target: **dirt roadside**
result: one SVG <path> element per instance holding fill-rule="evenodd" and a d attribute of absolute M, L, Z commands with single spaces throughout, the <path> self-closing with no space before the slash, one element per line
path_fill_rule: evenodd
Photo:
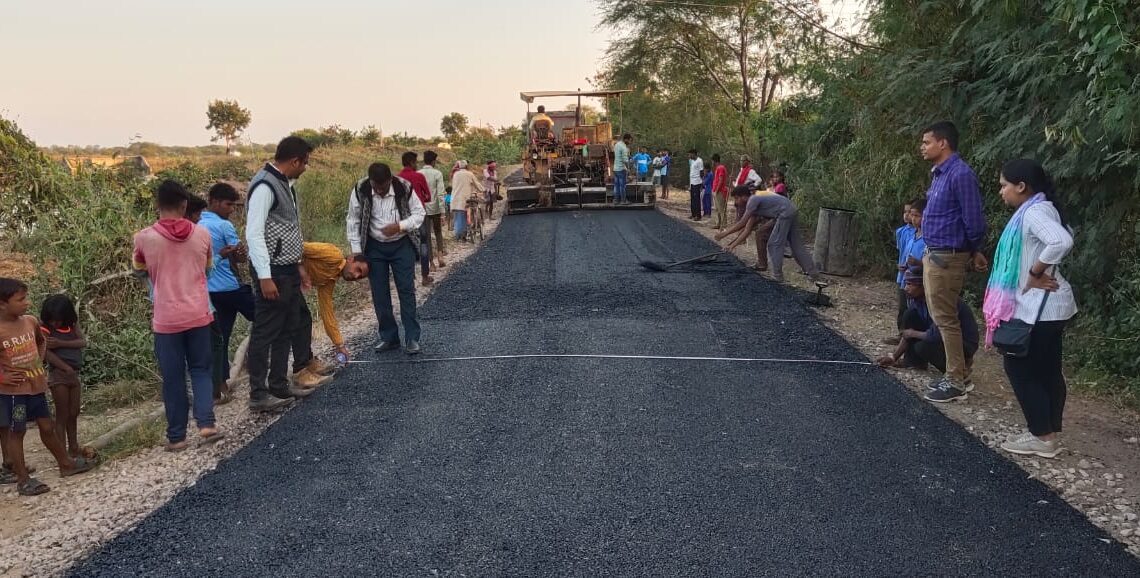
<path fill-rule="evenodd" d="M 1053 460 L 1009 455 L 996 447 L 1010 435 L 1024 431 L 1024 420 L 997 353 L 981 351 L 975 359 L 973 379 L 977 387 L 966 402 L 935 406 L 992 448 L 1023 467 L 1028 476 L 1044 482 L 1098 526 L 1109 532 L 1135 555 L 1140 556 L 1140 415 L 1072 390 L 1067 401 L 1063 442 L 1066 451 Z M 833 307 L 816 309 L 818 317 L 872 360 L 891 351 L 892 347 L 881 343 L 883 339 L 895 334 L 896 291 L 892 281 L 857 276 L 852 278 L 828 277 L 831 286 L 824 293 L 832 298 Z M 710 220 L 690 221 L 688 193 L 674 191 L 668 200 L 658 199 L 658 209 L 712 240 L 716 232 Z M 892 373 L 916 395 L 921 396 L 933 374 L 914 370 L 890 369 Z M 789 258 L 784 267 L 785 278 L 794 286 L 813 293 L 817 289 Z M 735 255 L 751 267 L 757 263 L 756 247 L 752 241 L 736 250 Z"/>

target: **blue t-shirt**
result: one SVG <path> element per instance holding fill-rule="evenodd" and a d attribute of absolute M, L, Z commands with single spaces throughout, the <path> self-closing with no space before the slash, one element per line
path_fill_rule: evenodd
<path fill-rule="evenodd" d="M 706 173 L 703 179 L 704 192 L 711 194 L 714 177 L 713 170 L 705 170 Z"/>
<path fill-rule="evenodd" d="M 897 265 L 901 266 L 906 263 L 906 258 L 909 254 L 909 244 L 913 241 L 916 228 L 909 224 L 907 224 L 895 230 L 896 246 L 898 250 L 898 260 Z M 904 273 L 900 270 L 897 275 L 896 283 L 902 288 L 904 281 Z"/>
<path fill-rule="evenodd" d="M 240 242 L 236 229 L 230 221 L 221 218 L 216 214 L 209 211 L 203 211 L 199 224 L 208 230 L 212 239 L 213 261 L 215 265 L 213 273 L 207 280 L 208 292 L 221 292 L 238 290 L 241 286 L 231 267 L 230 259 L 221 257 L 220 252 L 224 247 L 236 245 Z"/>
<path fill-rule="evenodd" d="M 908 260 L 911 258 L 921 263 L 926 249 L 926 245 L 924 237 L 916 237 L 912 239 L 908 245 L 908 250 L 907 254 Z"/>
<path fill-rule="evenodd" d="M 640 174 L 644 174 L 648 173 L 651 158 L 647 153 L 641 152 L 633 156 L 634 162 L 635 160 L 637 172 Z"/>

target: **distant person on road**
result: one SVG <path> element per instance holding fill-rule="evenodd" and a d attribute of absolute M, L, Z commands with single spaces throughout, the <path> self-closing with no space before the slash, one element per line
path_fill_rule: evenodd
<path fill-rule="evenodd" d="M 252 324 L 255 314 L 255 302 L 251 286 L 240 280 L 235 265 L 248 259 L 248 248 L 242 243 L 235 227 L 229 220 L 241 199 L 238 192 L 231 184 L 217 183 L 210 188 L 208 194 L 208 210 L 204 211 L 199 222 L 211 235 L 214 267 L 207 280 L 211 303 L 215 309 L 215 323 L 221 337 L 220 352 L 221 356 L 219 365 L 213 368 L 215 385 L 220 375 L 222 382 L 216 396 L 220 402 L 229 396 L 228 387 L 225 383 L 231 372 L 228 356 L 234 325 L 239 314 Z"/>
<path fill-rule="evenodd" d="M 26 312 L 30 309 L 27 285 L 21 281 L 9 278 L 0 278 L 0 444 L 4 446 L 5 467 L 0 476 L 2 483 L 15 483 L 18 495 L 29 496 L 43 494 L 51 488 L 31 476 L 25 459 L 24 438 L 29 421 L 34 422 L 42 442 L 56 460 L 61 478 L 92 470 L 96 464 L 81 457 L 73 458 L 69 456 L 56 431 L 47 399 L 48 377 L 44 367 L 47 339 L 41 332 L 39 320 Z"/>
<path fill-rule="evenodd" d="M 703 171 L 704 169 L 703 160 L 699 157 L 697 149 L 689 149 L 689 171 L 688 184 L 689 184 L 691 220 L 696 221 L 701 221 L 701 199 L 703 184 Z"/>
<path fill-rule="evenodd" d="M 434 253 L 437 268 L 441 269 L 446 267 L 443 257 L 447 256 L 446 245 L 443 233 L 443 225 L 444 215 L 450 213 L 449 204 L 445 206 L 445 200 L 447 188 L 442 174 L 435 166 L 439 155 L 430 150 L 423 153 L 424 166 L 419 171 L 427 181 L 431 194 L 431 198 L 425 206 L 425 218 L 429 226 L 429 232 L 435 232 L 435 242 L 433 247 L 438 248 Z"/>
<path fill-rule="evenodd" d="M 713 177 L 712 190 L 714 205 L 714 228 L 720 230 L 727 226 L 727 207 L 729 192 L 727 169 L 721 161 L 720 153 L 712 155 L 711 160 L 714 166 L 712 171 Z"/>
<path fill-rule="evenodd" d="M 252 272 L 258 279 L 255 289 L 255 313 L 247 356 L 250 379 L 250 409 L 254 411 L 273 411 L 313 392 L 302 384 L 289 384 L 289 350 L 297 348 L 293 355 L 304 356 L 309 347 L 298 347 L 296 341 L 311 335 L 311 314 L 303 294 L 310 282 L 301 264 L 303 249 L 297 194 L 291 182 L 302 176 L 308 167 L 312 146 L 301 138 L 290 135 L 278 144 L 273 161 L 266 164 L 251 180 L 247 205 L 246 237 Z M 306 367 L 310 360 L 294 358 L 294 366 Z"/>
<path fill-rule="evenodd" d="M 431 201 L 431 191 L 425 176 L 417 171 L 417 154 L 411 151 L 403 153 L 401 160 L 402 170 L 397 174 L 400 178 L 411 183 L 412 188 L 422 205 L 426 207 Z M 419 244 L 418 252 L 421 269 L 421 282 L 425 287 L 434 284 L 434 279 L 430 274 L 431 258 L 432 254 L 430 224 L 426 219 L 421 225 L 417 235 Z"/>
<path fill-rule="evenodd" d="M 1003 231 L 997 250 L 983 305 L 987 331 L 987 344 L 992 344 L 993 332 L 1003 323 L 1016 320 L 1032 325 L 1028 353 L 1025 357 L 1003 356 L 1005 370 L 1026 419 L 1028 431 L 1001 444 L 1002 449 L 1012 453 L 1053 458 L 1061 451 L 1059 437 L 1067 394 L 1062 357 L 1065 325 L 1078 311 L 1071 285 L 1060 273 L 1058 266 L 1071 251 L 1074 241 L 1066 222 L 1051 179 L 1040 164 L 1032 160 L 1021 159 L 1007 162 L 1001 169 L 1000 194 L 1005 204 L 1016 210 Z"/>
<path fill-rule="evenodd" d="M 969 376 L 956 308 L 968 270 L 985 271 L 989 264 L 981 251 L 985 240 L 986 224 L 978 180 L 974 172 L 958 154 L 959 133 L 954 124 L 945 121 L 933 124 L 923 130 L 920 150 L 923 158 L 933 165 L 933 179 L 926 196 L 927 204 L 922 224 L 927 250 L 923 263 L 924 281 L 928 303 L 933 317 L 943 335 L 947 359 L 947 372 L 924 398 L 935 403 L 949 402 L 966 398 L 966 381 Z"/>
<path fill-rule="evenodd" d="M 347 359 L 352 358 L 340 331 L 336 314 L 334 296 L 337 280 L 355 281 L 367 277 L 368 267 L 367 262 L 346 259 L 338 247 L 329 243 L 304 242 L 302 263 L 318 293 L 318 311 L 325 331 L 337 352 Z M 319 384 L 325 376 L 318 374 L 309 380 Z M 301 368 L 301 372 L 312 371 L 308 368 Z"/>
<path fill-rule="evenodd" d="M 620 204 L 629 204 L 626 194 L 628 174 L 628 169 L 630 162 L 630 152 L 629 147 L 633 141 L 633 136 L 627 133 L 614 145 L 613 181 L 614 185 L 613 201 L 615 205 Z"/>
<path fill-rule="evenodd" d="M 632 159 L 637 171 L 637 182 L 647 182 L 651 160 L 651 159 L 645 147 L 640 147 L 638 153 L 632 157 Z"/>
<path fill-rule="evenodd" d="M 499 194 L 500 181 L 496 162 L 492 160 L 487 163 L 483 173 L 484 190 L 483 197 L 485 203 L 487 219 L 493 219 L 493 208 Z"/>
<path fill-rule="evenodd" d="M 908 307 L 903 316 L 903 327 L 900 331 L 900 343 L 892 354 L 878 358 L 877 363 L 883 367 L 903 367 L 925 370 L 929 366 L 933 366 L 941 372 L 945 372 L 946 358 L 941 334 L 939 329 L 930 316 L 924 293 L 921 266 L 906 270 L 904 274 L 904 290 L 908 298 Z M 972 311 L 963 301 L 959 300 L 956 311 L 960 323 L 963 329 L 963 339 L 968 366 L 972 364 L 973 358 L 979 346 L 979 329 Z"/>
<path fill-rule="evenodd" d="M 212 268 L 212 246 L 209 232 L 186 218 L 188 201 L 193 196 L 178 182 L 167 180 L 160 184 L 156 196 L 160 219 L 151 226 L 134 234 L 133 269 L 145 273 L 153 287 L 153 328 L 156 356 L 162 378 L 162 395 L 167 421 L 167 451 L 175 452 L 187 449 L 186 433 L 190 403 L 187 397 L 186 376 L 188 371 L 193 395 L 193 414 L 202 444 L 216 442 L 224 436 L 215 425 L 214 404 L 214 384 L 211 371 L 213 361 L 210 325 L 213 321 L 207 288 L 207 271 Z"/>
<path fill-rule="evenodd" d="M 457 163 L 458 169 L 453 173 L 451 183 L 452 192 L 451 209 L 456 239 L 462 241 L 467 241 L 468 207 L 468 200 L 472 198 L 478 199 L 485 190 L 483 186 L 475 176 L 468 168 L 467 160 L 461 160 Z"/>
<path fill-rule="evenodd" d="M 773 279 L 783 281 L 782 269 L 785 246 L 790 246 L 795 260 L 809 277 L 816 282 L 821 282 L 821 278 L 813 261 L 803 244 L 798 227 L 797 211 L 795 206 L 788 198 L 769 192 L 752 195 L 746 187 L 737 187 L 733 192 L 733 196 L 748 197 L 743 219 L 715 236 L 718 242 L 731 234 L 741 231 L 739 235 L 726 246 L 726 250 L 731 251 L 744 242 L 751 233 L 758 227 L 761 218 L 776 219 L 767 248 L 767 253 Z"/>
<path fill-rule="evenodd" d="M 379 342 L 375 349 L 378 353 L 398 349 L 402 345 L 394 313 L 389 286 L 394 279 L 400 303 L 400 312 L 404 330 L 404 347 L 407 354 L 414 355 L 421 353 L 420 339 L 421 330 L 417 315 L 415 288 L 416 241 L 414 237 L 424 221 L 424 210 L 419 198 L 413 193 L 411 183 L 392 174 L 390 168 L 385 163 L 374 163 L 368 167 L 368 176 L 358 182 L 351 193 L 346 221 L 346 231 L 354 260 L 367 262 L 373 302 L 379 328 Z M 470 173 L 462 169 L 457 175 Z"/>

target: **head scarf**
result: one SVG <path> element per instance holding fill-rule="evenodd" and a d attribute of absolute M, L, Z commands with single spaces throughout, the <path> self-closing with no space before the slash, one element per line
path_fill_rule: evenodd
<path fill-rule="evenodd" d="M 992 271 L 985 293 L 983 304 L 983 312 L 986 324 L 986 346 L 992 346 L 993 333 L 1001 323 L 1011 320 L 1016 310 L 1016 296 L 1020 286 L 1022 243 L 1023 245 L 1023 221 L 1025 213 L 1032 206 L 1046 199 L 1045 193 L 1037 193 L 1019 207 L 1004 229 L 995 254 Z"/>

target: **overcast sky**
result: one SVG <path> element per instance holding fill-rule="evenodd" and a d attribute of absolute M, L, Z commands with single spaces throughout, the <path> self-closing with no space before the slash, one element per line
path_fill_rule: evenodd
<path fill-rule="evenodd" d="M 509 125 L 519 123 L 527 106 L 518 99 L 519 91 L 586 89 L 606 48 L 609 33 L 597 29 L 597 6 L 589 0 L 439 0 L 432 2 L 386 2 L 362 0 L 196 0 L 188 3 L 169 0 L 5 0 L 0 21 L 0 52 L 6 55 L 0 91 L 0 115 L 15 120 L 38 145 L 124 145 L 137 134 L 151 143 L 195 145 L 209 143 L 205 107 L 212 98 L 236 99 L 253 113 L 253 121 L 245 136 L 256 142 L 274 142 L 294 129 L 336 124 L 355 130 L 372 123 L 388 134 L 405 131 L 422 136 L 438 135 L 440 117 L 455 110 L 467 114 L 473 124 Z"/>

